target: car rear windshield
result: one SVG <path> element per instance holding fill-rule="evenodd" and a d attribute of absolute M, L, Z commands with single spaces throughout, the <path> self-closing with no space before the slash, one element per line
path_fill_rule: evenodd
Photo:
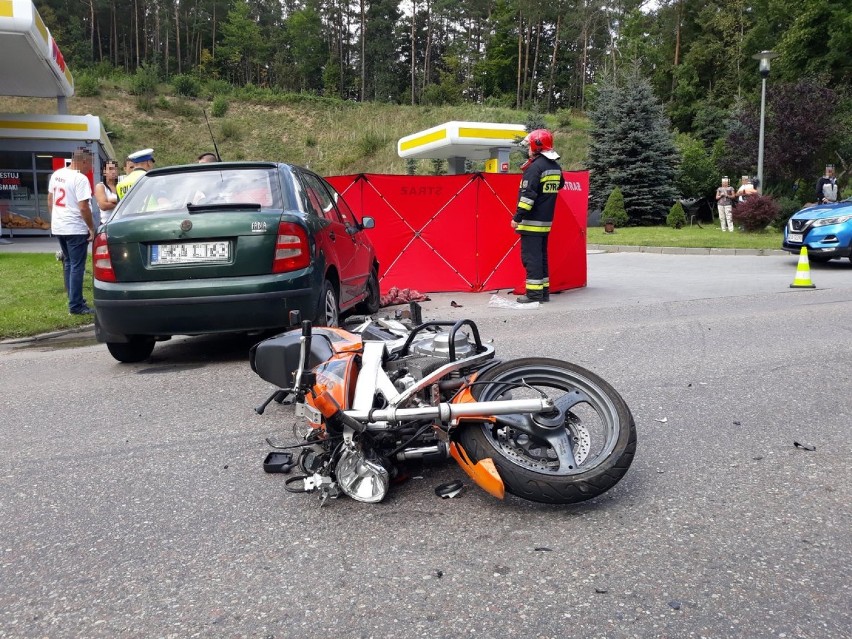
<path fill-rule="evenodd" d="M 146 176 L 134 185 L 116 210 L 114 219 L 164 212 L 185 212 L 190 209 L 201 210 L 208 208 L 214 210 L 239 211 L 238 204 L 246 204 L 248 208 L 265 208 L 283 209 L 278 173 L 275 169 L 259 168 L 234 168 L 229 169 L 180 172 Z"/>

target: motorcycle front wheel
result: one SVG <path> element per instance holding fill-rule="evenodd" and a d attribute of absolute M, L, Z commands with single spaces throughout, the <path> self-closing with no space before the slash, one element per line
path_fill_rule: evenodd
<path fill-rule="evenodd" d="M 612 488 L 626 473 L 633 459 L 637 442 L 634 420 L 626 403 L 613 387 L 594 373 L 571 363 L 548 358 L 525 358 L 506 362 L 485 371 L 474 382 L 470 390 L 478 402 L 536 398 L 544 394 L 553 399 L 559 411 L 557 416 L 522 414 L 496 416 L 495 421 L 464 425 L 457 434 L 460 442 L 474 463 L 485 458 L 492 458 L 508 492 L 531 501 L 554 504 L 576 503 L 593 498 Z"/>

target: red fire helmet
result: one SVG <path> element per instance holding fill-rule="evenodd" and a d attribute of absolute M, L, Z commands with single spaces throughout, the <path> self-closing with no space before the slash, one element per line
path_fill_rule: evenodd
<path fill-rule="evenodd" d="M 524 141 L 528 147 L 531 153 L 540 153 L 553 150 L 553 137 L 551 132 L 546 129 L 538 129 L 531 132 L 525 137 Z"/>

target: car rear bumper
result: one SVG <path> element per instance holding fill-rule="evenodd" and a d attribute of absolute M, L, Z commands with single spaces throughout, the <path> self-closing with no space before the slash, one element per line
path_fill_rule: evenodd
<path fill-rule="evenodd" d="M 96 333 L 99 341 L 122 341 L 129 335 L 139 335 L 163 337 L 175 335 L 195 335 L 213 333 L 246 332 L 287 327 L 289 310 L 299 310 L 305 318 L 313 317 L 318 304 L 317 294 L 307 275 L 291 280 L 283 275 L 245 278 L 223 278 L 218 280 L 132 283 L 108 283 L 95 281 Z"/>

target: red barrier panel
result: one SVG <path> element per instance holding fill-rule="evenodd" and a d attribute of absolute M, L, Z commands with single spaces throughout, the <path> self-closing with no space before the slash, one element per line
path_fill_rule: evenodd
<path fill-rule="evenodd" d="M 519 237 L 510 225 L 517 201 L 520 174 L 495 174 L 477 173 L 449 176 L 419 176 L 364 174 L 328 177 L 328 181 L 341 193 L 358 217 L 368 215 L 376 220 L 375 228 L 367 231 L 375 247 L 380 266 L 382 294 L 394 286 L 428 292 L 480 291 L 512 288 L 518 293 L 523 293 L 525 276 L 520 258 Z M 589 172 L 565 172 L 566 186 L 560 193 L 549 243 L 549 260 L 551 292 L 586 286 L 586 230 Z"/>

